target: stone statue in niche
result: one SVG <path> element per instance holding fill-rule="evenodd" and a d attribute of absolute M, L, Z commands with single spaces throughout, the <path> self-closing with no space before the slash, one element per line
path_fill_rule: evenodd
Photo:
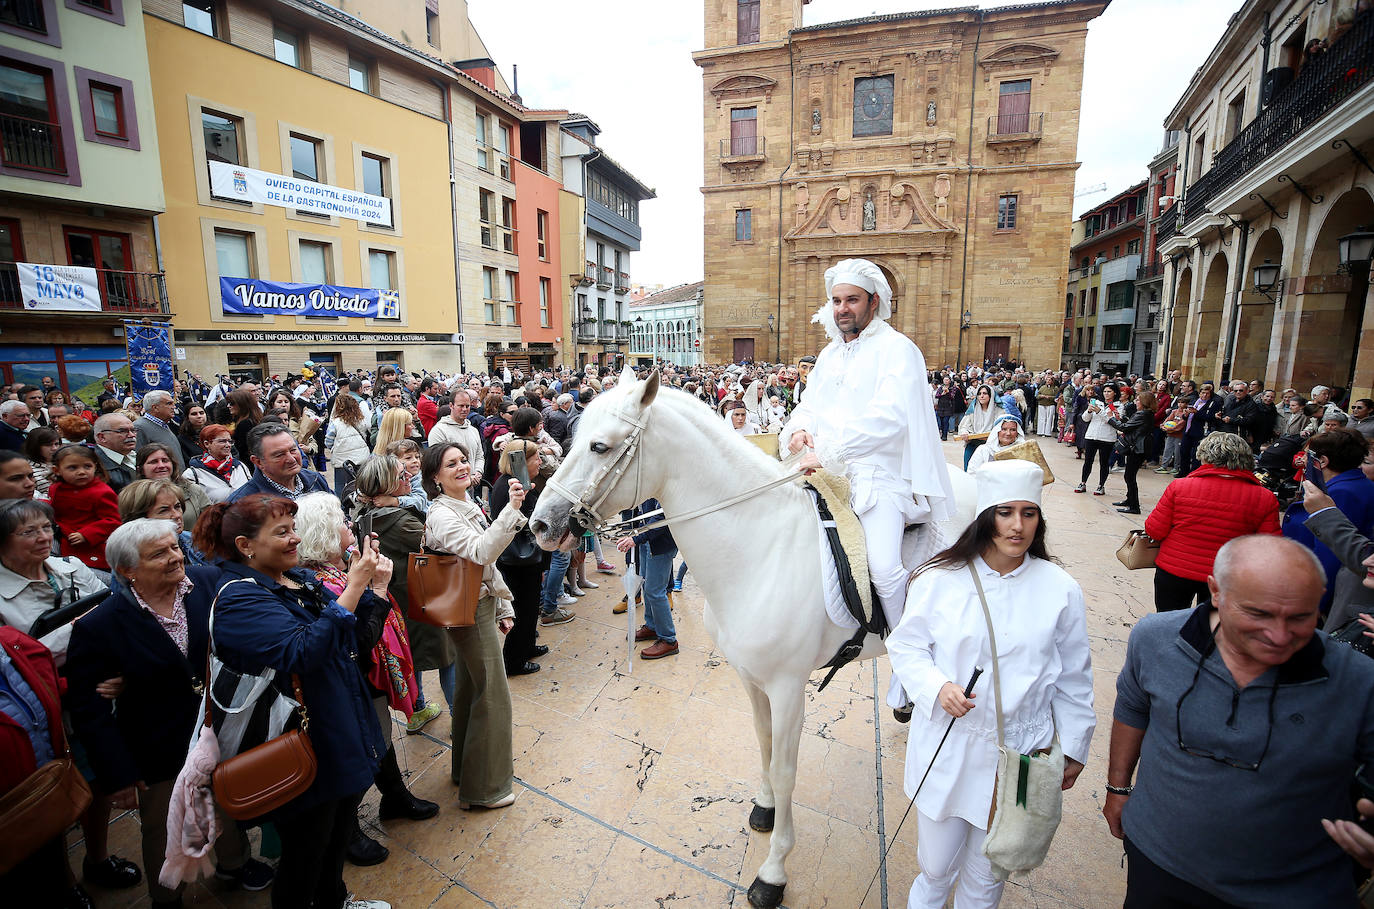
<path fill-rule="evenodd" d="M 928 102 L 927 109 L 927 125 L 933 125 L 936 123 L 937 115 L 937 105 L 935 99 L 931 98 Z"/>
<path fill-rule="evenodd" d="M 876 207 L 871 190 L 865 196 L 862 208 L 862 231 L 872 231 L 876 229 Z"/>
<path fill-rule="evenodd" d="M 821 127 L 822 123 L 821 112 L 818 108 L 813 108 L 811 128 L 813 133 L 818 134 L 821 132 Z"/>

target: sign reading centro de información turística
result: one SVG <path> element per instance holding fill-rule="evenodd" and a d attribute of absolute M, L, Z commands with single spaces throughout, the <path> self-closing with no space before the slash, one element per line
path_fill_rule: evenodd
<path fill-rule="evenodd" d="M 226 314 L 241 315 L 277 314 L 388 319 L 399 319 L 399 292 L 394 290 L 346 287 L 329 285 L 277 282 L 251 278 L 220 277 L 222 311 Z"/>
<path fill-rule="evenodd" d="M 212 160 L 210 168 L 212 194 L 221 198 L 271 205 L 324 215 L 344 217 L 372 224 L 392 225 L 391 200 L 385 197 Z"/>

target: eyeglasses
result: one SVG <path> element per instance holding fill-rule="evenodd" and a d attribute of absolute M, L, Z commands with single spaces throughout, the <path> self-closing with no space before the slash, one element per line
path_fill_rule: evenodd
<path fill-rule="evenodd" d="M 122 428 L 102 430 L 97 432 L 97 434 L 104 434 L 108 433 L 126 435 L 135 434 L 137 430 L 132 427 L 127 428 Z"/>
<path fill-rule="evenodd" d="M 40 537 L 47 537 L 51 538 L 55 533 L 51 524 L 45 524 L 41 526 L 28 528 L 17 531 L 12 535 L 18 539 L 27 540 L 31 540 Z"/>
<path fill-rule="evenodd" d="M 1192 682 L 1180 697 L 1176 706 L 1176 725 L 1179 749 L 1189 755 L 1206 758 L 1234 768 L 1254 772 L 1258 771 L 1268 751 L 1273 731 L 1278 681 L 1276 677 L 1269 696 L 1267 708 L 1267 729 L 1262 751 L 1257 759 L 1250 761 L 1242 760 L 1203 749 L 1187 746 L 1184 741 L 1182 713 L 1184 702 L 1196 689 L 1205 661 L 1215 648 L 1215 637 L 1213 637 L 1199 658 Z M 1232 714 L 1230 719 L 1234 719 L 1237 704 L 1233 701 Z"/>

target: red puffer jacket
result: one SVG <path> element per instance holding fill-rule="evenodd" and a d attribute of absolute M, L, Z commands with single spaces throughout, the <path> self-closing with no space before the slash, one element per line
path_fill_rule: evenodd
<path fill-rule="evenodd" d="M 56 756 L 65 754 L 65 740 L 62 727 L 60 697 L 65 688 L 64 680 L 59 678 L 50 652 L 43 645 L 12 627 L 0 626 L 0 644 L 30 688 L 34 691 L 47 714 L 49 736 Z M 37 769 L 32 743 L 20 723 L 0 712 L 0 795 L 7 793 Z"/>
<path fill-rule="evenodd" d="M 1264 488 L 1250 471 L 1228 469 L 1205 464 L 1185 478 L 1172 481 L 1145 523 L 1145 531 L 1162 545 L 1156 560 L 1157 567 L 1182 578 L 1203 581 L 1210 575 L 1217 551 L 1228 541 L 1239 536 L 1258 533 L 1280 534 L 1277 498 Z"/>

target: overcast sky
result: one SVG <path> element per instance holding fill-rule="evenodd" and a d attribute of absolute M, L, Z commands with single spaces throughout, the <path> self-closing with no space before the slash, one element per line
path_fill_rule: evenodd
<path fill-rule="evenodd" d="M 604 130 L 599 140 L 605 151 L 658 193 L 656 199 L 640 204 L 643 250 L 632 256 L 632 279 L 637 283 L 673 285 L 702 278 L 702 77 L 689 54 L 701 48 L 703 19 L 701 3 L 647 4 L 640 0 L 595 0 L 589 4 L 554 0 L 469 0 L 471 19 L 509 82 L 513 65 L 519 65 L 519 90 L 526 106 L 572 110 L 589 115 Z M 1220 36 L 1241 0 L 1117 0 L 1089 26 L 1078 153 L 1077 190 L 1105 184 L 1112 193 L 1147 178 L 1147 164 L 1161 146 L 1163 119 Z M 806 26 L 873 14 L 956 6 L 959 0 L 815 0 L 804 9 Z M 1109 192 L 1077 196 L 1076 214 L 1106 199 Z M 982 7 L 1004 6 L 1013 0 L 983 0 Z"/>

